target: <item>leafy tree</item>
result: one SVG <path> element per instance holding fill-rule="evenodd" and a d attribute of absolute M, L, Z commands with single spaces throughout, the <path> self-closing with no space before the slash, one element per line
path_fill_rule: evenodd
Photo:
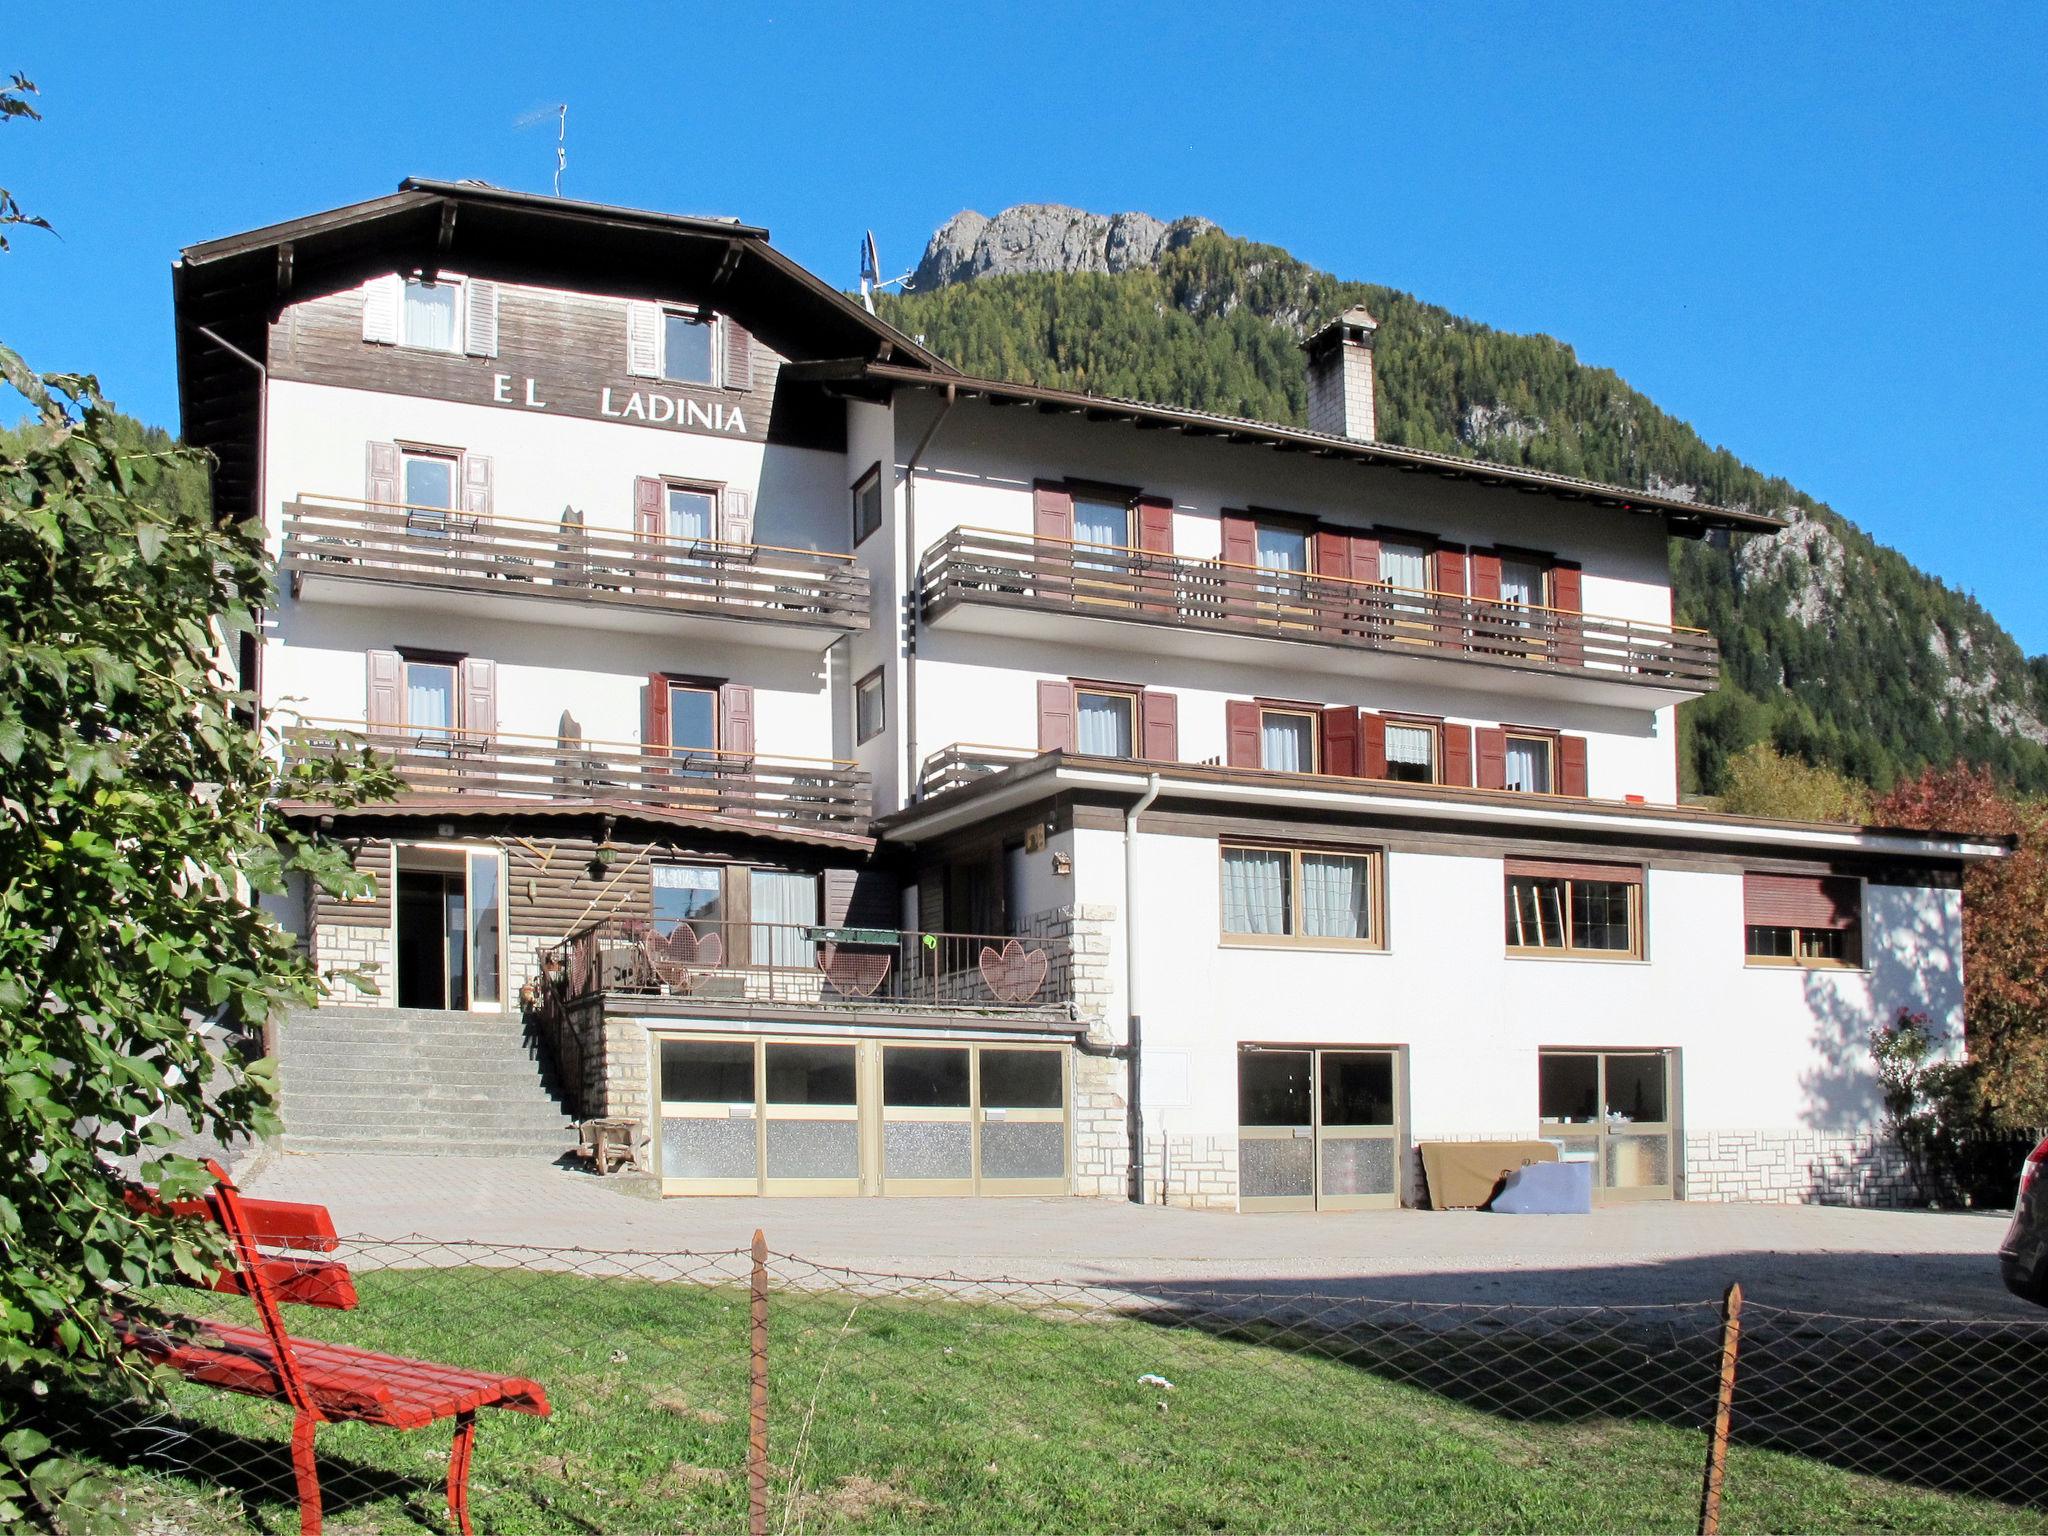
<path fill-rule="evenodd" d="M 38 121 L 41 117 L 27 97 L 38 94 L 37 88 L 20 73 L 14 73 L 10 84 L 0 87 L 0 124 L 18 118 Z M 47 231 L 51 228 L 46 219 L 25 212 L 10 191 L 0 187 L 0 253 L 10 249 L 5 230 L 10 226 L 33 227 Z"/>
<path fill-rule="evenodd" d="M 147 446 L 107 408 L 90 377 L 33 374 L 13 352 L 0 347 L 0 375 L 35 408 L 35 423 L 0 440 L 0 1072 L 0 1482 L 0 1522 L 92 1523 L 104 1490 L 20 1420 L 35 1396 L 131 1374 L 110 1313 L 149 1318 L 139 1286 L 211 1273 L 218 1249 L 205 1223 L 142 1213 L 125 1204 L 130 1166 L 174 1196 L 204 1188 L 204 1168 L 167 1150 L 178 1120 L 225 1141 L 272 1128 L 270 1066 L 221 1047 L 318 992 L 308 957 L 259 905 L 297 873 L 339 892 L 357 885 L 344 854 L 267 810 L 278 794 L 344 803 L 396 789 L 387 770 L 362 759 L 281 769 L 275 743 L 247 723 L 252 699 L 233 690 L 222 664 L 273 589 L 259 525 L 216 522 L 194 489 L 201 471 L 197 454 L 162 442 Z"/>
<path fill-rule="evenodd" d="M 1978 1086 L 1987 1109 L 2006 1127 L 2048 1127 L 2048 807 L 2003 792 L 1989 771 L 1960 764 L 1905 782 L 1871 806 L 1872 819 L 1879 824 L 1918 829 L 1939 829 L 2017 838 L 2013 856 L 1972 866 L 1965 876 L 1963 950 L 1966 1034 L 1969 1050 L 1980 1071 Z"/>
<path fill-rule="evenodd" d="M 1740 815 L 1808 821 L 1862 822 L 1869 811 L 1869 791 L 1838 772 L 1780 753 L 1766 742 L 1758 742 L 1731 759 L 1720 801 L 1722 809 Z"/>

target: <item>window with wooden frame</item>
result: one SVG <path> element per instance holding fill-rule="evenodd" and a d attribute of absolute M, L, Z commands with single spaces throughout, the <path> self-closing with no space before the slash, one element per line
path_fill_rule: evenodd
<path fill-rule="evenodd" d="M 724 865 L 657 861 L 650 863 L 651 897 L 650 918 L 655 932 L 666 938 L 682 923 L 716 925 L 724 918 Z"/>
<path fill-rule="evenodd" d="M 655 672 L 648 681 L 642 739 L 646 750 L 664 757 L 682 757 L 686 770 L 708 772 L 722 767 L 744 771 L 745 763 L 754 753 L 754 703 L 752 686 Z"/>
<path fill-rule="evenodd" d="M 1118 683 L 1069 678 L 1038 683 L 1038 750 L 1073 752 L 1086 755 L 1178 762 L 1177 701 L 1175 694 Z"/>
<path fill-rule="evenodd" d="M 1390 716 L 1384 718 L 1385 745 L 1384 754 L 1384 777 L 1392 781 L 1432 784 L 1439 783 L 1440 722 L 1406 719 Z"/>
<path fill-rule="evenodd" d="M 463 280 L 442 274 L 431 280 L 421 277 L 404 278 L 399 304 L 397 341 L 400 346 L 452 353 L 463 352 Z"/>
<path fill-rule="evenodd" d="M 855 482 L 851 490 L 852 504 L 852 545 L 857 546 L 880 528 L 883 514 L 883 502 L 881 468 L 878 461 Z"/>
<path fill-rule="evenodd" d="M 1556 738 L 1551 735 L 1510 730 L 1504 733 L 1505 754 L 1503 787 L 1511 791 L 1541 794 L 1551 794 L 1556 781 L 1555 764 Z"/>
<path fill-rule="evenodd" d="M 715 387 L 719 380 L 716 316 L 695 306 L 669 306 L 661 311 L 659 376 L 666 381 Z"/>
<path fill-rule="evenodd" d="M 1861 924 L 1862 884 L 1856 877 L 1749 872 L 1744 877 L 1745 963 L 1755 966 L 1856 969 L 1862 966 Z"/>
<path fill-rule="evenodd" d="M 366 652 L 366 726 L 373 732 L 402 733 L 422 740 L 484 742 L 496 735 L 495 663 L 492 659 L 406 647 Z"/>
<path fill-rule="evenodd" d="M 1319 710 L 1255 703 L 1258 713 L 1260 740 L 1260 767 L 1268 770 L 1298 773 L 1315 773 L 1319 763 Z"/>
<path fill-rule="evenodd" d="M 1233 841 L 1220 844 L 1221 937 L 1224 944 L 1360 948 L 1383 948 L 1381 853 L 1375 849 L 1348 849 Z"/>
<path fill-rule="evenodd" d="M 855 739 L 857 743 L 864 743 L 879 735 L 885 728 L 885 686 L 883 669 L 876 668 L 857 681 L 854 687 L 854 711 Z"/>
<path fill-rule="evenodd" d="M 1635 960 L 1643 955 L 1643 872 L 1638 866 L 1510 858 L 1506 862 L 1506 945 L 1509 955 Z"/>
<path fill-rule="evenodd" d="M 399 445 L 402 502 L 408 511 L 453 512 L 457 507 L 461 454 L 455 450 L 419 448 Z"/>

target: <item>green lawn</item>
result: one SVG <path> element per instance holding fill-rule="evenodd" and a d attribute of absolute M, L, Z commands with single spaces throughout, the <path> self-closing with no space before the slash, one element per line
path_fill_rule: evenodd
<path fill-rule="evenodd" d="M 771 1333 L 771 1531 L 1686 1530 L 1695 1522 L 1704 1440 L 1691 1426 L 1612 1417 L 1536 1422 L 1501 1416 L 1313 1354 L 1134 1320 L 1075 1322 L 993 1306 L 776 1292 Z M 554 1418 L 485 1414 L 473 1473 L 473 1513 L 480 1533 L 735 1531 L 745 1529 L 746 1293 L 736 1289 L 475 1269 L 377 1272 L 359 1278 L 363 1306 L 352 1315 L 292 1308 L 292 1324 L 312 1336 L 531 1377 L 547 1387 Z M 158 1532 L 297 1531 L 279 1408 L 176 1384 L 173 1419 L 114 1433 L 106 1416 L 72 1445 L 106 1461 Z M 1968 1532 L 2048 1529 L 2039 1512 L 1862 1477 L 1810 1460 L 1737 1445 L 1731 1456 L 1723 1523 L 1729 1531 L 1899 1530 Z M 442 1530 L 446 1427 L 404 1434 L 340 1424 L 319 1438 L 332 1533 Z M 1172 1391 L 1139 1384 L 1146 1371 L 1170 1378 Z"/>

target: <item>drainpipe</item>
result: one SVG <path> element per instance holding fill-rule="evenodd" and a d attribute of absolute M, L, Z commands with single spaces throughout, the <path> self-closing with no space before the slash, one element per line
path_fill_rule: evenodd
<path fill-rule="evenodd" d="M 1137 824 L 1139 816 L 1153 804 L 1162 789 L 1159 773 L 1149 773 L 1143 795 L 1126 810 L 1124 821 L 1125 896 L 1127 1023 L 1125 1049 L 1127 1053 L 1127 1125 L 1131 1145 L 1129 1203 L 1144 1204 L 1144 1122 L 1141 1104 L 1142 1074 L 1142 1009 L 1140 993 L 1140 954 L 1137 891 Z"/>
<path fill-rule="evenodd" d="M 917 590 L 918 548 L 915 511 L 915 476 L 918 460 L 923 457 L 940 427 L 956 403 L 956 387 L 949 383 L 946 387 L 944 403 L 906 461 L 904 477 L 904 567 L 902 595 L 910 626 L 910 643 L 903 654 L 903 693 L 904 725 L 899 805 L 910 804 L 916 784 L 917 747 L 916 670 L 914 651 L 921 599 Z"/>
<path fill-rule="evenodd" d="M 210 328 L 200 325 L 196 331 L 227 353 L 252 368 L 258 374 L 259 384 L 255 478 L 255 505 L 258 519 L 265 523 L 267 540 L 267 398 L 270 377 L 266 365 Z M 241 680 L 252 698 L 251 713 L 252 725 L 260 729 L 262 720 L 261 683 L 263 650 L 261 628 L 262 613 L 258 611 L 256 632 L 250 639 L 249 675 Z"/>

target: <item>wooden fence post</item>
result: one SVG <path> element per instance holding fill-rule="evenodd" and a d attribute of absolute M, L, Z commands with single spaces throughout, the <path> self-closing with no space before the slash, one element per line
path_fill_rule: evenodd
<path fill-rule="evenodd" d="M 767 1332 L 768 1309 L 767 1250 L 763 1230 L 757 1229 L 753 1237 L 750 1294 L 750 1378 L 748 1471 L 750 1536 L 766 1536 L 768 1525 L 768 1437 Z"/>
<path fill-rule="evenodd" d="M 1741 1286 L 1737 1281 L 1728 1287 L 1724 1300 L 1721 1357 L 1717 1403 L 1710 1439 L 1699 1525 L 1700 1536 L 1718 1536 L 1736 1370 L 1742 1300 Z"/>

